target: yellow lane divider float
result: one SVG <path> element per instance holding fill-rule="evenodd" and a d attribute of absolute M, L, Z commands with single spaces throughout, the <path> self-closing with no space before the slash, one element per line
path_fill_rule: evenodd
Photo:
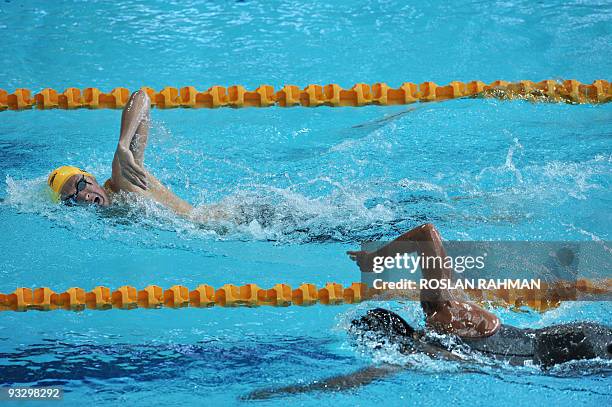
<path fill-rule="evenodd" d="M 389 293 L 373 289 L 362 283 L 353 283 L 345 288 L 340 284 L 331 282 L 320 288 L 312 284 L 303 284 L 294 289 L 285 284 L 277 284 L 269 289 L 263 289 L 255 284 L 248 284 L 241 286 L 227 284 L 216 289 L 208 285 L 201 285 L 191 291 L 185 286 L 176 285 L 164 290 L 159 286 L 151 285 L 139 290 L 131 286 L 123 286 L 113 291 L 101 285 L 88 292 L 76 286 L 58 294 L 47 287 L 37 288 L 17 288 L 12 294 L 0 294 L 0 310 L 11 310 L 15 311 L 63 309 L 77 311 L 88 309 L 104 310 L 113 308 L 122 309 L 171 307 L 171 308 L 192 307 L 208 307 L 216 305 L 224 307 L 244 306 L 251 307 L 266 305 L 272 306 L 311 305 L 318 303 L 326 305 L 352 304 L 368 300 L 399 298 L 410 300 L 418 300 L 419 292 L 415 290 Z M 542 282 L 540 290 L 518 289 L 478 290 L 465 290 L 474 301 L 512 308 L 526 306 L 538 311 L 545 311 L 559 306 L 562 301 L 590 298 L 595 299 L 612 293 L 612 278 L 603 281 L 580 280 L 573 282 L 558 282 L 548 285 Z"/>
<path fill-rule="evenodd" d="M 419 85 L 407 82 L 402 84 L 399 88 L 392 88 L 384 83 L 367 84 L 359 83 L 346 90 L 336 84 L 322 85 L 311 84 L 302 89 L 294 85 L 286 85 L 276 92 L 272 86 L 263 85 L 250 92 L 240 85 L 227 87 L 213 86 L 203 92 L 191 86 L 179 88 L 167 87 L 158 92 L 148 87 L 141 88 L 149 94 L 152 105 L 161 108 L 207 108 L 230 107 L 234 108 L 279 106 L 283 107 L 302 106 L 309 107 L 330 106 L 402 105 L 417 102 L 427 102 L 469 97 L 478 97 L 506 99 L 524 99 L 532 101 L 578 103 L 606 103 L 612 100 L 612 88 L 607 80 L 597 80 L 590 84 L 583 84 L 575 80 L 556 81 L 546 80 L 536 83 L 529 81 L 510 82 L 499 80 L 489 84 L 479 81 L 465 82 L 454 81 L 447 85 L 440 86 L 433 82 L 424 82 Z M 114 108 L 124 108 L 131 92 L 126 88 L 119 87 L 106 94 L 95 88 L 80 89 L 71 87 L 61 93 L 51 88 L 44 89 L 32 97 L 32 91 L 20 88 L 9 94 L 6 90 L 0 89 L 0 110 L 22 110 L 34 107 L 39 109 Z"/>

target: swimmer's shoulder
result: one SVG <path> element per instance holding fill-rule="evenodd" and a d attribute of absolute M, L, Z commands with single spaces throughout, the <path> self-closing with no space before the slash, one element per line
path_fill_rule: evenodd
<path fill-rule="evenodd" d="M 143 191 L 133 185 L 122 177 L 118 177 L 114 179 L 112 178 L 107 179 L 103 186 L 107 193 L 111 194 L 115 194 L 123 191 L 132 192 L 143 193 Z"/>
<path fill-rule="evenodd" d="M 110 195 L 115 193 L 119 191 L 117 190 L 116 190 L 111 177 L 104 182 L 103 187 L 105 189 L 106 193 Z"/>
<path fill-rule="evenodd" d="M 439 307 L 438 311 L 427 315 L 426 320 L 427 324 L 437 332 L 453 334 L 463 338 L 483 338 L 491 336 L 497 332 L 501 325 L 500 319 L 494 314 L 474 304 L 462 301 L 453 300 L 435 304 Z"/>

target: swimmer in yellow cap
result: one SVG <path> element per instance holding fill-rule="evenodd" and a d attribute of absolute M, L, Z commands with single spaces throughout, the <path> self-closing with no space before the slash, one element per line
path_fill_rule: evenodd
<path fill-rule="evenodd" d="M 89 173 L 79 168 L 72 166 L 63 166 L 54 170 L 48 177 L 48 184 L 52 191 L 52 197 L 55 202 L 62 201 L 68 203 L 73 203 L 79 201 L 106 206 L 111 202 L 105 190 L 99 186 L 94 177 Z"/>
<path fill-rule="evenodd" d="M 167 188 L 144 167 L 144 153 L 147 145 L 150 117 L 150 101 L 149 96 L 141 90 L 132 94 L 122 113 L 120 136 L 112 165 L 112 177 L 104 183 L 104 187 L 100 186 L 93 175 L 82 169 L 71 166 L 63 166 L 52 171 L 48 178 L 48 184 L 51 190 L 53 200 L 57 202 L 93 204 L 103 206 L 111 205 L 114 193 L 125 191 L 140 194 L 170 208 L 179 214 L 187 216 L 191 215 L 193 209 L 191 205 L 180 198 Z"/>

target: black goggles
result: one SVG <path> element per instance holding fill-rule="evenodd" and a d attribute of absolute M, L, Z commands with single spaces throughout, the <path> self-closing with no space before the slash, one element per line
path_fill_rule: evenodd
<path fill-rule="evenodd" d="M 93 185 L 93 184 L 87 181 L 84 174 L 81 178 L 76 184 L 76 192 L 73 194 L 68 196 L 61 200 L 65 203 L 69 204 L 73 204 L 78 202 L 77 200 L 78 194 L 84 190 L 87 186 L 88 185 Z"/>

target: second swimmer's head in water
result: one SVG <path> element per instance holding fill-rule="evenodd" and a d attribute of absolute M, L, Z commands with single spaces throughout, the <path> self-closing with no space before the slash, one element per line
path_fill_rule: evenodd
<path fill-rule="evenodd" d="M 47 182 L 51 190 L 52 198 L 55 202 L 63 202 L 69 204 L 75 204 L 79 203 L 100 205 L 105 207 L 110 205 L 110 198 L 104 189 L 97 182 L 94 176 L 87 172 L 79 168 L 71 166 L 63 166 L 52 171 L 48 178 Z"/>

